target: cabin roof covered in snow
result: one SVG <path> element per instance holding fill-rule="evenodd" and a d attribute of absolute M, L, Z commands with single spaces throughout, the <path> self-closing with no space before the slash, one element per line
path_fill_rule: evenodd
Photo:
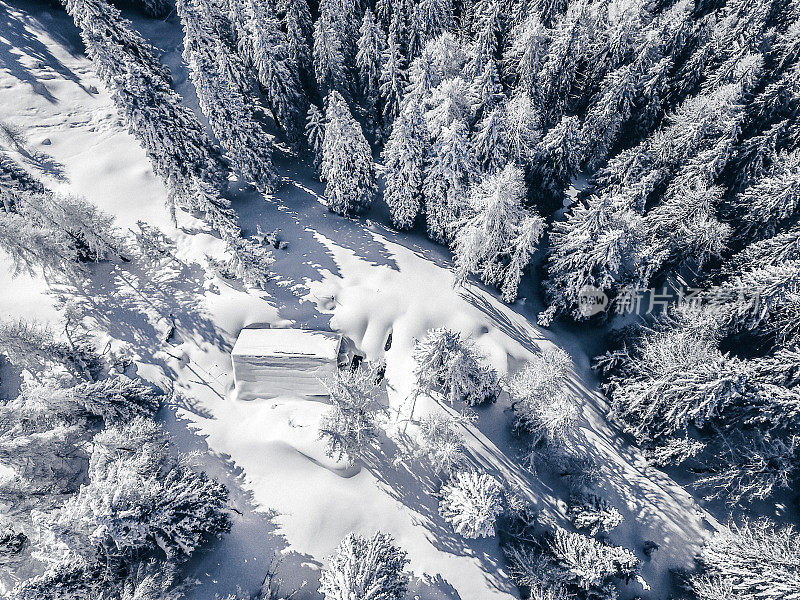
<path fill-rule="evenodd" d="M 341 340 L 341 335 L 334 332 L 311 330 L 278 328 L 274 329 L 266 328 L 260 329 L 242 329 L 232 351 L 232 356 L 285 357 L 304 357 L 336 361 L 338 356 Z"/>

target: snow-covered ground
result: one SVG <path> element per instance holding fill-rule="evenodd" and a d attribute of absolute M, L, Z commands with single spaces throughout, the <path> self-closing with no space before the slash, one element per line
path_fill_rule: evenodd
<path fill-rule="evenodd" d="M 80 194 L 115 216 L 120 229 L 134 228 L 137 219 L 156 225 L 177 241 L 179 260 L 155 273 L 136 263 L 96 265 L 82 290 L 23 275 L 14 279 L 0 267 L 0 318 L 35 318 L 56 323 L 64 300 L 84 306 L 97 328 L 100 348 L 109 341 L 118 349 L 128 349 L 140 375 L 183 393 L 161 416 L 186 451 L 198 450 L 199 464 L 230 485 L 236 513 L 232 532 L 189 565 L 201 584 L 192 595 L 203 599 L 258 586 L 275 553 L 283 556 L 279 571 L 288 589 L 309 581 L 296 598 L 316 598 L 318 569 L 347 532 L 390 532 L 409 554 L 416 579 L 411 597 L 485 600 L 517 597 L 495 540 L 462 540 L 437 514 L 432 477 L 420 465 L 402 458 L 418 417 L 432 410 L 452 410 L 430 398 L 419 398 L 410 425 L 413 342 L 431 328 L 447 326 L 472 337 L 502 374 L 512 372 L 539 350 L 553 344 L 566 348 L 576 365 L 570 386 L 582 409 L 580 445 L 601 465 L 599 493 L 620 510 L 626 521 L 609 535 L 611 542 L 629 547 L 643 559 L 642 575 L 651 592 L 635 581 L 628 585 L 630 594 L 666 598 L 670 567 L 691 567 L 695 552 L 716 524 L 683 489 L 645 462 L 605 421 L 603 403 L 585 351 L 593 336 L 536 327 L 537 301 L 524 299 L 509 307 L 480 285 L 454 288 L 448 252 L 415 234 L 398 234 L 384 225 L 378 208 L 369 219 L 351 220 L 329 213 L 321 202 L 322 187 L 298 159 L 286 159 L 278 166 L 286 182 L 269 199 L 245 189 L 232 192 L 233 204 L 247 233 L 279 231 L 289 248 L 275 251 L 274 277 L 267 290 L 258 292 L 206 275 L 203 256 L 222 252 L 222 243 L 199 221 L 182 213 L 175 229 L 164 206 L 164 188 L 153 175 L 143 151 L 119 123 L 111 101 L 92 72 L 70 18 L 43 2 L 0 2 L 0 119 L 20 127 L 28 134 L 28 154 L 14 157 L 55 188 Z M 241 327 L 257 323 L 337 330 L 350 338 L 371 359 L 386 357 L 388 415 L 380 449 L 362 465 L 348 470 L 325 456 L 316 424 L 326 404 L 289 398 L 243 401 L 233 399 L 230 351 Z M 477 410 L 479 419 L 465 430 L 471 462 L 516 486 L 536 505 L 563 520 L 566 508 L 560 483 L 524 472 L 516 458 L 520 443 L 511 435 L 508 401 Z M 174 21 L 135 20 L 148 38 L 164 50 L 182 95 L 192 100 L 180 62 L 180 29 Z M 640 551 L 644 539 L 660 545 L 649 562 Z M 171 314 L 178 328 L 175 338 L 163 342 Z M 383 348 L 390 333 L 393 341 L 389 352 Z"/>

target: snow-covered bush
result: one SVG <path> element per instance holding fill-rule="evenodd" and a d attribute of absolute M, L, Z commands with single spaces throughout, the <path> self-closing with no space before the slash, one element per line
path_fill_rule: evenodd
<path fill-rule="evenodd" d="M 497 395 L 499 382 L 497 374 L 492 368 L 483 365 L 484 359 L 480 356 L 472 343 L 464 339 L 457 333 L 444 328 L 430 330 L 425 337 L 416 343 L 413 355 L 416 365 L 414 372 L 418 391 L 427 392 L 440 389 L 450 403 L 462 400 L 469 406 L 493 400 Z"/>
<path fill-rule="evenodd" d="M 690 577 L 689 584 L 699 600 L 720 600 L 726 598 L 734 598 L 742 600 L 786 600 L 800 596 L 800 534 L 791 526 L 777 528 L 764 519 L 731 526 L 716 533 L 705 545 L 699 558 L 704 572 Z"/>
<path fill-rule="evenodd" d="M 451 482 L 443 486 L 440 493 L 439 513 L 452 525 L 454 531 L 467 538 L 491 537 L 495 535 L 495 526 L 497 518 L 503 511 L 503 489 L 499 482 L 488 474 L 462 471 L 457 473 Z"/>
<path fill-rule="evenodd" d="M 506 165 L 499 173 L 486 175 L 481 181 L 470 189 L 467 216 L 457 223 L 454 247 L 457 280 L 463 284 L 470 273 L 478 275 L 485 284 L 498 286 L 506 302 L 516 300 L 519 283 L 544 231 L 544 221 L 539 215 L 524 208 L 522 202 L 525 196 L 525 183 L 522 171 L 514 165 Z"/>
<path fill-rule="evenodd" d="M 532 433 L 537 437 L 536 441 L 544 440 L 550 443 L 562 444 L 567 442 L 578 413 L 576 405 L 566 390 L 567 381 L 573 367 L 571 359 L 565 351 L 559 348 L 546 348 L 536 355 L 509 381 L 508 386 L 517 426 Z"/>
<path fill-rule="evenodd" d="M 354 370 L 339 370 L 333 378 L 325 382 L 332 407 L 321 418 L 319 437 L 327 442 L 327 454 L 339 460 L 346 459 L 351 462 L 363 455 L 369 445 L 377 439 L 379 429 L 377 420 L 381 407 L 376 398 L 377 388 L 375 371 L 366 365 Z"/>
<path fill-rule="evenodd" d="M 464 463 L 465 457 L 463 452 L 464 446 L 464 438 L 458 430 L 459 421 L 448 414 L 436 412 L 427 415 L 421 419 L 418 443 L 418 448 L 416 454 L 430 464 L 433 471 L 437 474 L 450 475 L 453 471 Z"/>
<path fill-rule="evenodd" d="M 600 533 L 607 533 L 622 523 L 623 518 L 620 512 L 614 507 L 610 505 L 603 499 L 593 494 L 589 494 L 585 497 L 577 499 L 569 509 L 570 518 L 577 529 L 587 531 L 590 535 L 595 536 Z"/>
<path fill-rule="evenodd" d="M 404 597 L 408 583 L 408 575 L 403 571 L 408 562 L 406 552 L 394 545 L 394 540 L 387 534 L 377 533 L 370 539 L 351 533 L 340 543 L 331 559 L 328 567 L 322 571 L 320 579 L 320 591 L 326 600 L 400 600 Z"/>

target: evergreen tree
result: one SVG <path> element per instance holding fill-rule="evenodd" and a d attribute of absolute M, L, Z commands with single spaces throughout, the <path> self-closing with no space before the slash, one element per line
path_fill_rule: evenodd
<path fill-rule="evenodd" d="M 473 472 L 458 472 L 452 482 L 445 485 L 440 492 L 441 496 L 439 511 L 443 518 L 451 524 L 455 532 L 469 539 L 495 536 L 495 521 L 503 510 L 503 491 L 498 481 L 485 473 L 480 474 Z"/>
<path fill-rule="evenodd" d="M 320 579 L 320 590 L 326 600 L 400 600 L 404 597 L 408 584 L 408 576 L 404 571 L 408 561 L 406 553 L 394 545 L 394 540 L 387 534 L 377 533 L 369 539 L 351 533 L 340 543 L 330 561 L 329 567 L 323 570 Z"/>
<path fill-rule="evenodd" d="M 229 225 L 230 217 L 225 211 L 225 204 L 218 192 L 226 183 L 227 169 L 218 151 L 207 138 L 202 126 L 188 108 L 182 105 L 180 97 L 171 89 L 168 71 L 158 60 L 155 53 L 121 16 L 119 12 L 104 0 L 65 0 L 66 7 L 80 31 L 87 52 L 100 78 L 112 93 L 112 97 L 125 123 L 147 152 L 156 174 L 164 180 L 169 191 L 171 206 L 203 211 L 214 223 Z"/>
<path fill-rule="evenodd" d="M 467 129 L 463 122 L 458 121 L 442 130 L 440 136 L 432 145 L 427 160 L 427 165 L 423 187 L 423 194 L 428 236 L 436 242 L 450 244 L 455 234 L 455 226 L 465 208 L 465 199 L 469 185 L 477 179 L 479 170 L 474 154 L 469 146 Z"/>
<path fill-rule="evenodd" d="M 372 201 L 375 193 L 375 178 L 371 150 L 358 124 L 352 116 L 342 95 L 333 90 L 327 98 L 325 135 L 322 147 L 322 176 L 326 183 L 325 195 L 329 210 L 345 215 L 361 212 L 368 208 Z"/>
<path fill-rule="evenodd" d="M 484 115 L 495 108 L 503 99 L 502 90 L 496 65 L 493 59 L 487 60 L 483 69 L 473 80 L 471 93 L 472 101 L 472 112 L 477 115 Z"/>
<path fill-rule="evenodd" d="M 383 107 L 384 124 L 388 127 L 393 121 L 400 109 L 405 83 L 404 69 L 405 61 L 400 49 L 399 16 L 395 13 L 388 35 L 386 48 L 383 55 L 383 64 L 380 77 L 380 95 Z"/>
<path fill-rule="evenodd" d="M 362 97 L 364 98 L 367 115 L 373 130 L 377 129 L 379 119 L 377 119 L 380 94 L 380 81 L 383 64 L 383 55 L 385 48 L 385 36 L 379 25 L 376 24 L 372 11 L 367 9 L 361 24 L 356 57 L 356 63 L 359 70 Z"/>
<path fill-rule="evenodd" d="M 191 78 L 197 93 L 200 106 L 217 138 L 223 146 L 233 165 L 247 180 L 253 182 L 262 192 L 271 189 L 276 176 L 272 166 L 271 147 L 265 130 L 256 117 L 253 103 L 238 84 L 246 78 L 243 74 L 244 66 L 236 56 L 232 54 L 215 30 L 213 20 L 215 8 L 210 5 L 208 0 L 178 0 L 176 7 L 184 28 L 184 59 L 189 65 Z"/>
<path fill-rule="evenodd" d="M 389 207 L 393 225 L 399 229 L 411 229 L 422 208 L 422 187 L 424 179 L 424 164 L 428 143 L 428 133 L 419 102 L 412 97 L 406 104 L 395 122 L 382 154 L 385 170 L 385 185 L 384 198 Z"/>
<path fill-rule="evenodd" d="M 577 173 L 580 165 L 579 149 L 581 145 L 581 136 L 580 125 L 577 117 L 563 117 L 559 123 L 548 131 L 537 146 L 534 161 L 534 170 L 541 178 L 542 184 L 554 194 L 561 192 Z"/>
<path fill-rule="evenodd" d="M 237 31 L 240 50 L 254 70 L 277 124 L 282 127 L 292 141 L 297 141 L 300 121 L 304 115 L 303 102 L 296 65 L 290 59 L 287 37 L 279 27 L 279 23 L 271 4 L 268 0 L 228 0 L 232 3 L 240 3 L 240 7 L 230 11 L 237 17 L 233 24 Z"/>
<path fill-rule="evenodd" d="M 313 58 L 314 70 L 319 88 L 324 96 L 334 90 L 348 97 L 344 55 L 341 40 L 329 15 L 322 13 L 316 22 L 314 30 Z"/>
<path fill-rule="evenodd" d="M 409 48 L 408 59 L 412 60 L 420 53 L 427 42 L 446 31 L 450 31 L 454 28 L 454 24 L 452 0 L 421 0 L 414 4 L 410 21 Z"/>
<path fill-rule="evenodd" d="M 325 121 L 323 113 L 315 104 L 311 104 L 307 113 L 306 130 L 306 136 L 310 147 L 314 157 L 314 165 L 316 170 L 320 173 L 323 154 L 323 145 L 325 133 Z"/>
<path fill-rule="evenodd" d="M 497 107 L 488 112 L 481 122 L 475 135 L 474 145 L 477 156 L 484 170 L 489 173 L 495 173 L 504 167 L 509 158 L 509 136 L 506 126 L 506 116 L 504 107 Z"/>
<path fill-rule="evenodd" d="M 519 93 L 507 101 L 503 115 L 509 156 L 519 167 L 529 167 L 535 158 L 537 145 L 541 138 L 540 117 L 534 107 L 534 103 L 527 95 Z"/>
<path fill-rule="evenodd" d="M 539 97 L 538 76 L 546 60 L 549 42 L 549 33 L 542 23 L 539 14 L 532 10 L 526 15 L 525 20 L 516 25 L 512 31 L 511 42 L 505 56 L 505 61 L 519 91 L 537 100 L 540 106 L 541 101 Z"/>
<path fill-rule="evenodd" d="M 500 173 L 487 175 L 477 184 L 470 189 L 469 198 L 470 215 L 460 221 L 454 244 L 457 281 L 464 282 L 469 273 L 477 274 L 485 284 L 499 286 L 505 301 L 510 302 L 516 299 L 519 282 L 544 231 L 544 220 L 537 214 L 532 214 L 521 206 L 525 193 L 523 173 L 514 165 L 507 165 Z"/>
<path fill-rule="evenodd" d="M 307 0 L 284 0 L 284 14 L 283 21 L 286 32 L 286 53 L 289 60 L 297 72 L 307 83 L 310 79 L 313 75 L 312 52 L 312 44 L 314 28 Z"/>

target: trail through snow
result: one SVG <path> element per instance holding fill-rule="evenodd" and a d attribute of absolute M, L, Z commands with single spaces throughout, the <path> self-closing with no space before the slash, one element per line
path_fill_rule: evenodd
<path fill-rule="evenodd" d="M 287 591 L 308 582 L 295 598 L 315 598 L 319 569 L 347 532 L 390 532 L 409 553 L 415 578 L 411 598 L 476 600 L 516 597 L 495 540 L 461 540 L 438 515 L 433 476 L 411 460 L 399 460 L 420 416 L 432 410 L 452 410 L 433 399 L 420 397 L 410 424 L 413 342 L 430 328 L 447 326 L 472 337 L 501 373 L 513 372 L 534 353 L 554 343 L 568 350 L 576 365 L 570 386 L 582 409 L 578 443 L 601 465 L 600 493 L 622 512 L 626 521 L 610 535 L 610 541 L 632 548 L 643 560 L 642 574 L 651 592 L 632 581 L 627 593 L 666 598 L 670 567 L 690 567 L 698 547 L 716 524 L 683 489 L 658 470 L 653 469 L 605 423 L 602 399 L 584 347 L 591 336 L 536 327 L 537 302 L 524 299 L 509 307 L 480 285 L 453 286 L 449 252 L 414 234 L 399 234 L 384 226 L 377 210 L 372 219 L 350 220 L 329 213 L 321 203 L 321 188 L 301 161 L 286 159 L 278 165 L 285 182 L 270 199 L 239 187 L 230 196 L 246 232 L 277 230 L 290 247 L 275 251 L 274 279 L 263 293 L 205 275 L 203 256 L 220 254 L 223 244 L 199 221 L 182 213 L 175 229 L 164 206 L 164 189 L 153 175 L 144 153 L 120 124 L 111 101 L 92 72 L 70 18 L 43 2 L 0 2 L 0 118 L 27 131 L 28 149 L 10 154 L 53 187 L 80 194 L 115 216 L 120 229 L 132 228 L 139 219 L 158 226 L 178 242 L 177 262 L 155 272 L 135 263 L 95 265 L 85 285 L 49 285 L 37 277 L 12 277 L 0 267 L 0 318 L 38 318 L 57 324 L 64 299 L 84 307 L 98 333 L 98 344 L 129 352 L 140 375 L 182 392 L 161 416 L 185 451 L 197 450 L 201 465 L 230 485 L 236 514 L 232 532 L 189 565 L 200 584 L 192 597 L 204 599 L 257 587 L 276 552 L 281 556 L 279 571 Z M 288 398 L 248 401 L 233 400 L 229 352 L 241 328 L 256 323 L 339 330 L 373 359 L 385 357 L 387 364 L 387 427 L 379 446 L 360 467 L 346 468 L 326 457 L 317 435 L 317 422 L 326 404 Z M 553 478 L 532 476 L 518 465 L 519 441 L 510 434 L 509 402 L 503 397 L 494 406 L 479 409 L 477 422 L 465 428 L 471 462 L 517 487 L 541 509 L 564 520 L 563 488 Z M 176 21 L 135 20 L 147 37 L 164 51 L 180 92 L 191 105 L 194 97 L 180 63 L 180 29 Z M 644 540 L 654 540 L 660 547 L 648 562 L 640 550 Z M 173 316 L 178 330 L 174 340 L 163 343 L 164 326 Z M 383 349 L 390 332 L 394 341 L 388 353 Z"/>

